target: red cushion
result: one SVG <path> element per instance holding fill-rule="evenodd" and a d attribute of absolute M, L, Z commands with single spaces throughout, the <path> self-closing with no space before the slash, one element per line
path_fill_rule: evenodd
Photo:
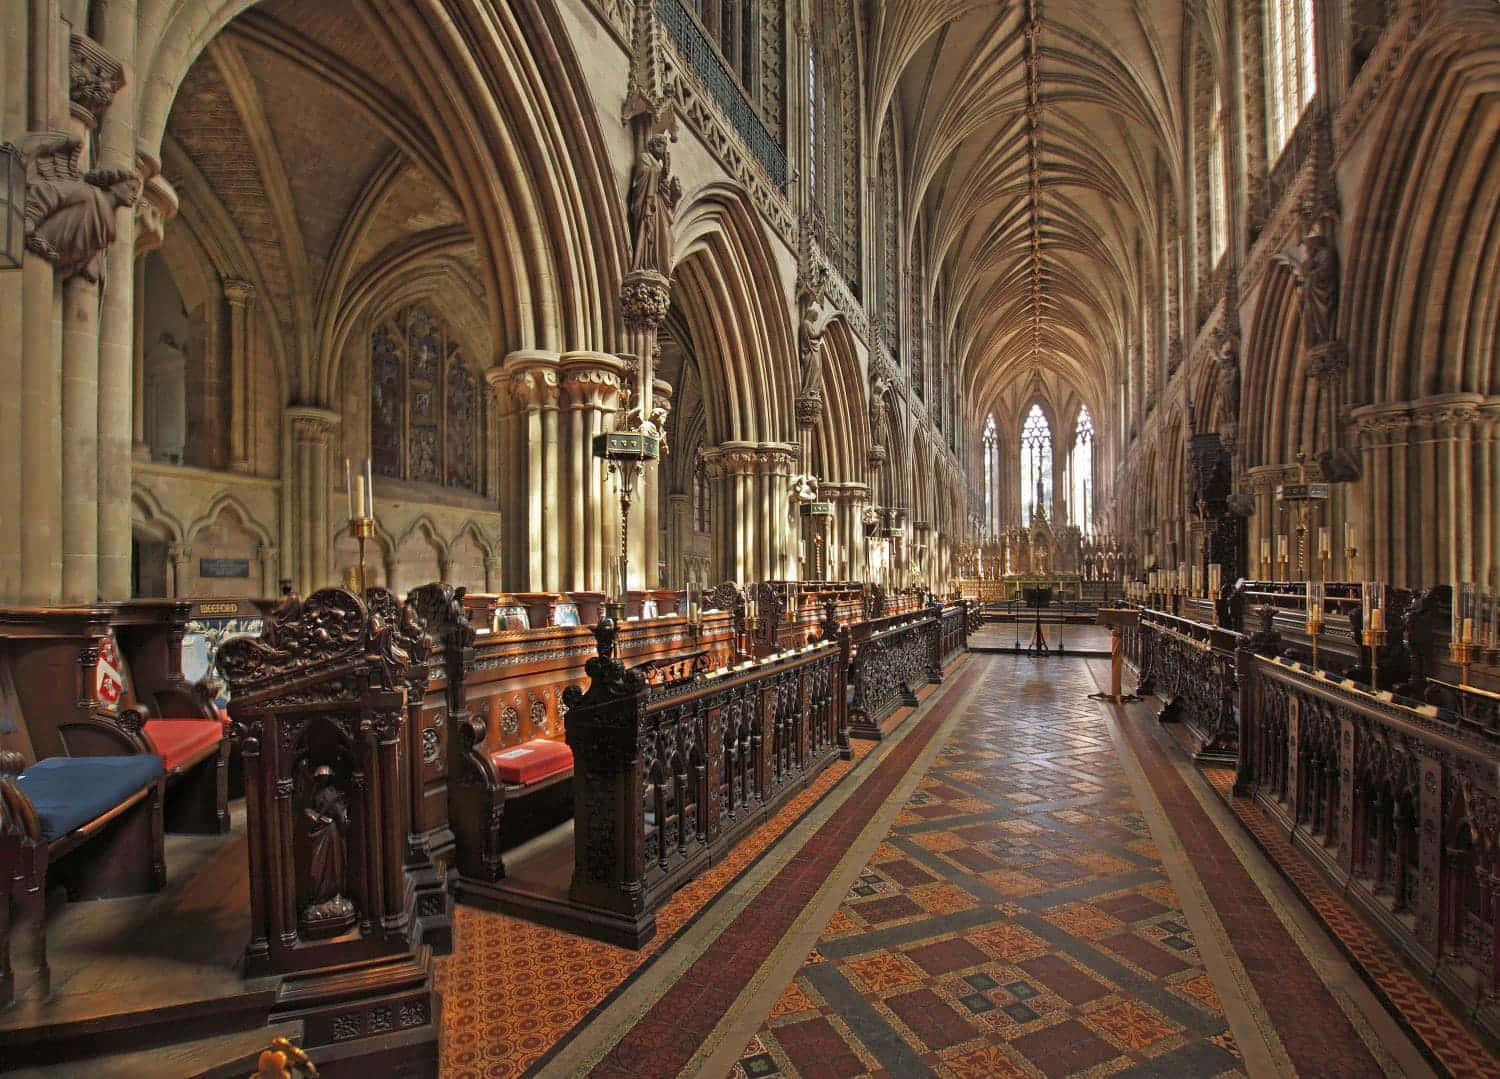
<path fill-rule="evenodd" d="M 535 739 L 518 746 L 493 753 L 491 759 L 502 781 L 507 783 L 530 785 L 572 769 L 573 765 L 572 751 L 566 742 L 543 739 Z"/>
<path fill-rule="evenodd" d="M 165 768 L 169 773 L 185 762 L 201 756 L 204 750 L 218 745 L 224 732 L 221 723 L 216 720 L 194 719 L 152 719 L 144 724 L 145 735 L 163 759 Z"/>

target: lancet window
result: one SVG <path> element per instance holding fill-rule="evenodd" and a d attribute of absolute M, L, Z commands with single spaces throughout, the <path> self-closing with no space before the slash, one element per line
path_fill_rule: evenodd
<path fill-rule="evenodd" d="M 1211 253 L 1211 262 L 1216 265 L 1228 249 L 1228 194 L 1226 178 L 1226 135 L 1223 104 L 1220 88 L 1216 83 L 1208 137 L 1208 188 Z"/>
<path fill-rule="evenodd" d="M 1094 535 L 1093 460 L 1094 426 L 1087 406 L 1081 406 L 1079 413 L 1069 465 L 1071 481 L 1070 503 L 1070 519 L 1087 539 Z"/>
<path fill-rule="evenodd" d="M 1317 89 L 1314 10 L 1312 0 L 1268 0 L 1265 6 L 1267 21 L 1267 113 L 1269 156 L 1274 162 L 1288 142 L 1304 109 L 1312 101 Z"/>
<path fill-rule="evenodd" d="M 810 35 L 808 58 L 808 182 L 811 193 L 813 234 L 822 251 L 858 299 L 862 298 L 860 238 L 858 112 L 855 80 L 849 67 L 856 52 L 847 4 L 826 0 L 817 6 L 820 34 Z"/>
<path fill-rule="evenodd" d="M 1050 426 L 1039 404 L 1033 404 L 1024 422 L 1020 439 L 1021 491 L 1021 517 L 1023 524 L 1029 524 L 1037 515 L 1046 515 L 1052 499 L 1053 483 L 1053 441 Z"/>
<path fill-rule="evenodd" d="M 711 532 L 711 498 L 710 483 L 706 465 L 701 459 L 695 465 L 693 478 L 692 499 L 692 515 L 694 531 L 701 534 Z"/>
<path fill-rule="evenodd" d="M 373 470 L 383 476 L 480 492 L 482 485 L 478 448 L 482 417 L 482 402 L 476 376 L 467 366 L 459 344 L 423 303 L 400 309 L 377 326 L 371 335 L 371 453 Z"/>

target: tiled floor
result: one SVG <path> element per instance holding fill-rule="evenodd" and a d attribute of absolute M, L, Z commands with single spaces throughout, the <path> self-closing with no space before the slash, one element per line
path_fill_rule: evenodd
<path fill-rule="evenodd" d="M 996 659 L 984 692 L 960 722 L 794 978 L 741 1058 L 734 1074 L 747 1076 L 878 1075 L 1028 1076 L 1107 1075 L 1207 1076 L 1240 1073 L 1240 1061 L 1215 990 L 1127 781 L 1101 712 L 1086 697 L 1094 687 L 1080 661 Z"/>

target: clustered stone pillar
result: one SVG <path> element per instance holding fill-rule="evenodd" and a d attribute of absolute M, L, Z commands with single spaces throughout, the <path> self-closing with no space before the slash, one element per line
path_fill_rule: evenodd
<path fill-rule="evenodd" d="M 567 539 L 564 576 L 558 587 L 576 590 L 602 590 L 607 585 L 604 546 L 617 550 L 615 527 L 619 507 L 610 494 L 606 463 L 592 456 L 592 439 L 607 429 L 618 406 L 624 362 L 614 356 L 596 352 L 575 352 L 562 355 L 560 365 L 565 414 L 563 484 L 560 501 L 568 518 L 564 529 Z"/>
<path fill-rule="evenodd" d="M 282 497 L 283 549 L 295 552 L 295 562 L 289 569 L 295 588 L 304 593 L 323 586 L 332 577 L 330 567 L 333 539 L 330 529 L 330 504 L 332 489 L 330 465 L 332 444 L 340 423 L 339 413 L 312 406 L 291 406 L 284 411 L 284 458 L 288 463 Z M 370 563 L 376 561 L 379 552 L 370 551 L 368 556 Z"/>
<path fill-rule="evenodd" d="M 503 521 L 503 563 L 508 591 L 543 591 L 558 574 L 557 468 L 558 354 L 529 350 L 513 352 L 487 374 L 501 412 L 501 460 L 506 462 L 500 504 L 512 508 Z"/>
<path fill-rule="evenodd" d="M 713 501 L 713 530 L 727 577 L 742 584 L 754 581 L 785 579 L 795 554 L 790 514 L 790 479 L 797 455 L 797 445 L 788 443 L 727 442 L 707 453 L 705 459 L 717 486 Z"/>
<path fill-rule="evenodd" d="M 1500 573 L 1500 528 L 1496 527 L 1497 497 L 1496 441 L 1500 418 L 1500 398 L 1474 394 L 1448 394 L 1404 402 L 1383 403 L 1353 410 L 1352 419 L 1361 439 L 1364 467 L 1362 499 L 1367 527 L 1360 554 L 1361 575 L 1413 587 L 1426 587 L 1459 579 L 1494 586 Z M 1408 483 L 1408 476 L 1421 477 L 1421 483 Z"/>
<path fill-rule="evenodd" d="M 250 470 L 252 424 L 250 414 L 251 389 L 250 374 L 251 338 L 253 323 L 251 316 L 255 295 L 253 286 L 246 282 L 232 279 L 224 281 L 224 293 L 229 306 L 230 320 L 229 332 L 230 360 L 229 380 L 230 394 L 228 415 L 229 423 L 229 468 L 242 472 Z"/>

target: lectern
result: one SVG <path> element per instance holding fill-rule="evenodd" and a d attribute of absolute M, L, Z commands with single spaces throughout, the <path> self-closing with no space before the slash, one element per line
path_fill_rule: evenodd
<path fill-rule="evenodd" d="M 1050 651 L 1042 628 L 1041 615 L 1042 609 L 1050 605 L 1052 598 L 1052 589 L 1047 587 L 1028 587 L 1023 590 L 1023 598 L 1027 606 L 1035 609 L 1035 625 L 1033 637 L 1027 649 L 1027 654 L 1047 655 Z"/>
<path fill-rule="evenodd" d="M 1138 696 L 1122 693 L 1122 679 L 1123 647 L 1122 632 L 1124 627 L 1133 627 L 1139 625 L 1139 612 L 1133 608 L 1099 608 L 1097 615 L 1097 624 L 1109 627 L 1111 631 L 1111 681 L 1109 694 L 1090 694 L 1093 698 L 1110 700 L 1117 704 L 1140 700 Z"/>

